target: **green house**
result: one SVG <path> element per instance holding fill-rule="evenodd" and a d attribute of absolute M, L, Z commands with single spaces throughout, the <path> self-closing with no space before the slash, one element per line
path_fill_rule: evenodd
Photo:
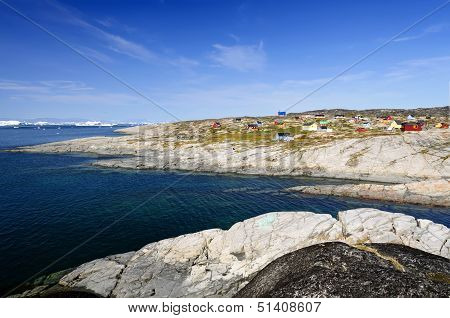
<path fill-rule="evenodd" d="M 329 123 L 329 120 L 320 120 L 320 122 L 318 122 L 322 125 L 325 125 Z"/>

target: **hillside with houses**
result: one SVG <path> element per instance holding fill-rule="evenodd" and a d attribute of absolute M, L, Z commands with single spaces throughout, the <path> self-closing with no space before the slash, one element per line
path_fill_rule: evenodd
<path fill-rule="evenodd" d="M 118 158 L 98 160 L 94 164 L 99 166 L 138 169 L 167 169 L 229 173 L 272 175 L 303 175 L 321 177 L 390 182 L 394 183 L 442 179 L 450 178 L 450 168 L 448 162 L 450 147 L 447 116 L 429 116 L 432 111 L 424 111 L 423 115 L 394 115 L 366 116 L 363 111 L 357 114 L 341 113 L 331 116 L 323 112 L 307 114 L 258 117 L 247 117 L 189 121 L 133 127 L 119 130 L 123 135 L 115 137 L 94 137 L 19 148 L 15 151 L 57 153 L 79 152 L 113 156 Z"/>

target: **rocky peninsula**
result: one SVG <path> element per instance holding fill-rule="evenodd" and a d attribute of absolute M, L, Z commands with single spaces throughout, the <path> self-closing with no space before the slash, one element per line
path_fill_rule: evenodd
<path fill-rule="evenodd" d="M 450 171 L 449 159 L 450 149 L 450 134 L 447 129 L 434 128 L 423 131 L 407 133 L 389 132 L 380 129 L 361 134 L 348 129 L 345 122 L 339 121 L 340 131 L 328 133 L 302 131 L 301 121 L 286 118 L 281 129 L 270 121 L 274 118 L 252 118 L 240 119 L 227 119 L 181 122 L 134 127 L 117 130 L 124 135 L 115 137 L 93 137 L 19 148 L 11 151 L 51 153 L 87 153 L 116 157 L 112 159 L 100 158 L 92 163 L 96 166 L 112 168 L 175 170 L 202 172 L 323 177 L 400 184 L 396 186 L 384 186 L 376 184 L 309 187 L 299 187 L 294 190 L 311 194 L 336 195 L 419 204 L 448 206 Z M 288 142 L 278 141 L 274 138 L 281 130 L 293 131 L 294 138 Z M 262 125 L 257 130 L 245 128 L 245 122 L 256 121 Z"/>
<path fill-rule="evenodd" d="M 245 120 L 238 122 L 233 119 L 221 119 L 219 128 L 212 128 L 213 120 L 182 122 L 135 127 L 119 130 L 126 135 L 115 137 L 94 137 L 19 148 L 13 151 L 52 153 L 89 153 L 119 157 L 114 159 L 98 160 L 94 164 L 98 166 L 135 169 L 171 169 L 208 172 L 272 175 L 307 176 L 400 183 L 450 178 L 450 166 L 448 162 L 450 150 L 450 135 L 447 129 L 434 129 L 410 133 L 386 132 L 382 130 L 375 130 L 368 133 L 356 133 L 345 126 L 339 131 L 328 133 L 302 131 L 301 122 L 285 119 L 284 125 L 291 124 L 282 129 L 292 132 L 295 137 L 292 142 L 275 141 L 274 137 L 281 128 L 269 119 L 265 119 L 260 130 L 248 130 L 244 124 Z M 249 123 L 255 119 L 246 119 Z"/>
<path fill-rule="evenodd" d="M 397 284 L 396 278 L 404 274 L 396 290 L 402 290 L 395 296 L 448 296 L 450 245 L 450 228 L 426 220 L 416 219 L 410 216 L 371 209 L 356 209 L 339 212 L 337 220 L 328 214 L 316 214 L 309 212 L 276 212 L 266 214 L 237 223 L 228 230 L 213 229 L 172 238 L 148 244 L 137 251 L 105 257 L 84 264 L 68 272 L 53 286 L 38 286 L 35 291 L 28 291 L 21 296 L 52 296 L 52 291 L 57 293 L 62 289 L 76 293 L 81 291 L 102 297 L 210 297 L 259 296 L 251 291 L 269 275 L 272 283 L 277 284 L 282 277 L 272 277 L 273 268 L 285 263 L 286 273 L 291 273 L 294 266 L 300 272 L 311 273 L 312 267 L 331 272 L 327 262 L 333 262 L 332 267 L 340 266 L 344 268 L 349 264 L 348 270 L 367 267 L 358 272 L 363 276 L 353 275 L 346 271 L 345 280 L 353 287 L 368 275 L 381 276 L 375 280 L 386 279 L 382 286 Z M 319 283 L 315 286 L 308 285 L 303 292 L 285 294 L 291 296 L 350 296 L 336 293 L 336 286 L 330 291 L 329 285 L 321 287 L 317 273 L 309 279 Z M 303 263 L 295 264 L 281 257 L 291 252 L 298 253 L 288 257 L 301 258 L 306 254 L 311 255 Z M 264 289 L 261 295 L 270 296 L 284 296 Z M 328 242 L 341 242 L 337 245 L 318 245 Z M 389 295 L 377 293 L 365 297 Z M 373 243 L 394 244 L 400 246 L 380 245 Z M 342 275 L 342 269 L 334 274 Z M 300 282 L 304 277 L 293 282 Z M 327 260 L 322 259 L 327 254 Z"/>

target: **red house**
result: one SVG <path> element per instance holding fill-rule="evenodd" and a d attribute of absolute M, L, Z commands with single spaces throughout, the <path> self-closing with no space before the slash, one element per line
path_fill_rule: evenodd
<path fill-rule="evenodd" d="M 362 127 L 358 127 L 355 131 L 360 133 L 365 132 L 368 130 Z"/>
<path fill-rule="evenodd" d="M 220 122 L 215 122 L 212 124 L 212 128 L 220 128 L 221 126 Z"/>
<path fill-rule="evenodd" d="M 275 120 L 274 123 L 276 125 L 282 125 L 283 123 L 283 121 L 279 120 Z"/>
<path fill-rule="evenodd" d="M 401 131 L 420 131 L 422 130 L 422 126 L 417 123 L 402 123 Z"/>

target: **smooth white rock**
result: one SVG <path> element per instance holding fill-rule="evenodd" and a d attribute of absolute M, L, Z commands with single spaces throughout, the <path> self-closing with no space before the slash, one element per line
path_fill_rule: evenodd
<path fill-rule="evenodd" d="M 339 221 L 330 215 L 307 212 L 277 212 L 261 215 L 235 224 L 227 231 L 215 229 L 180 236 L 149 244 L 137 251 L 96 260 L 82 265 L 61 279 L 60 284 L 67 286 L 85 287 L 103 296 L 122 297 L 230 297 L 251 280 L 257 272 L 277 258 L 295 250 L 315 244 L 330 241 L 342 241 L 350 244 L 373 243 L 391 243 L 402 244 L 450 259 L 450 230 L 446 227 L 427 220 L 417 220 L 407 215 L 365 208 L 338 212 Z"/>

